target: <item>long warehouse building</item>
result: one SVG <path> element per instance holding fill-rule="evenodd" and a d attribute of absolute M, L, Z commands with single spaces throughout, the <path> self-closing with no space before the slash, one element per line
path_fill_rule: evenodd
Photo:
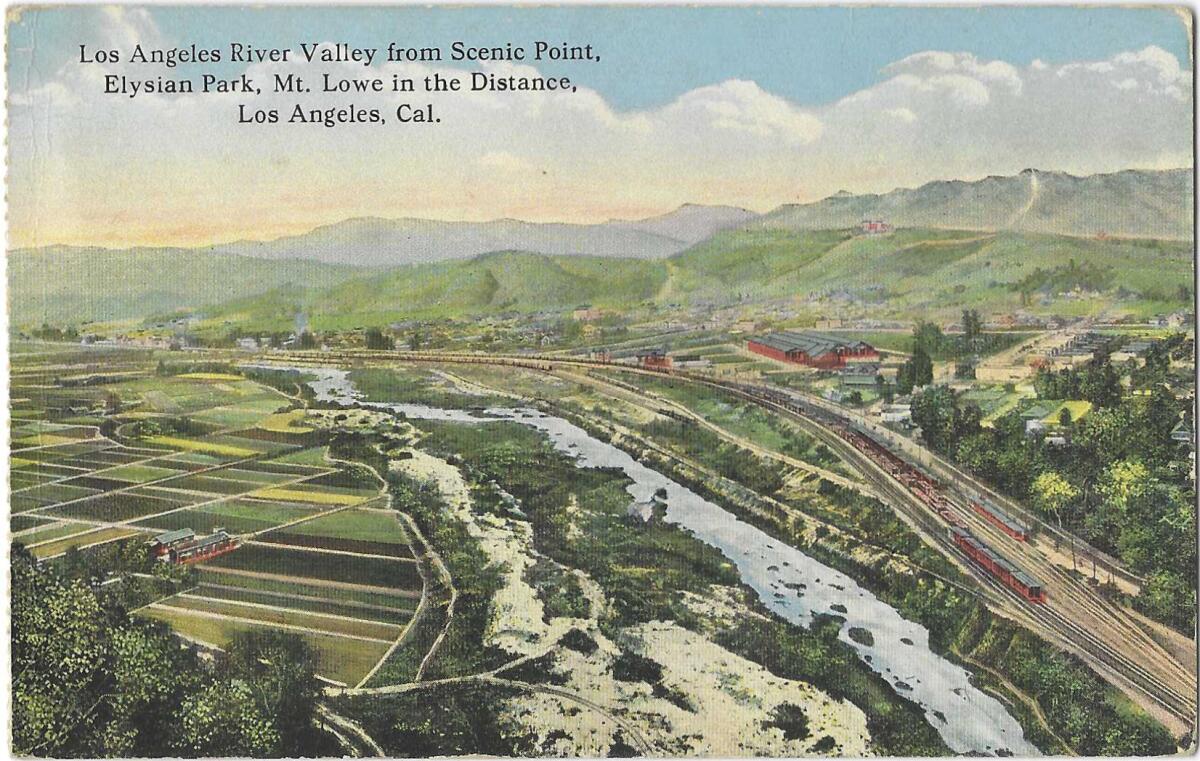
<path fill-rule="evenodd" d="M 879 352 L 871 345 L 859 340 L 849 340 L 826 333 L 785 331 L 749 339 L 746 346 L 749 351 L 778 360 L 823 369 L 837 369 L 845 366 L 848 361 L 870 361 L 879 359 Z"/>

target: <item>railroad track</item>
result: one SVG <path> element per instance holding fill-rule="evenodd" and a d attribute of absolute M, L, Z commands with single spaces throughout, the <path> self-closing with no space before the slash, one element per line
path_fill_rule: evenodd
<path fill-rule="evenodd" d="M 734 383 L 687 372 L 676 372 L 574 357 L 530 355 L 485 355 L 465 353 L 379 352 L 357 350 L 344 352 L 296 353 L 268 356 L 268 361 L 325 366 L 342 363 L 385 362 L 438 362 L 515 367 L 548 373 L 561 366 L 593 368 L 690 382 L 710 387 L 811 424 L 808 428 L 854 463 L 862 474 L 933 544 L 975 578 L 993 609 L 1026 625 L 1093 664 L 1106 679 L 1124 691 L 1157 707 L 1188 733 L 1196 726 L 1197 703 L 1195 677 L 1146 633 L 1121 607 L 1103 600 L 1040 553 L 998 540 L 996 529 L 975 515 L 952 490 L 949 501 L 969 526 L 995 544 L 1017 552 L 1019 559 L 1006 558 L 1015 565 L 1035 569 L 1045 580 L 1053 579 L 1050 605 L 1029 604 L 959 552 L 945 537 L 946 522 L 905 487 L 829 427 L 844 429 L 857 425 L 854 419 L 782 391 Z M 1073 603 L 1086 620 L 1067 615 L 1059 606 Z M 885 444 L 876 442 L 920 472 L 925 472 Z M 1102 634 L 1120 644 L 1106 642 Z M 1137 653 L 1137 662 L 1127 652 Z"/>

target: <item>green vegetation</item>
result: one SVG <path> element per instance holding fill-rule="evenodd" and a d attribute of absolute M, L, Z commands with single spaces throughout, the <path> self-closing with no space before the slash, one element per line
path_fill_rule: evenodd
<path fill-rule="evenodd" d="M 355 717 L 390 757 L 422 757 L 459 756 L 479 754 L 500 757 L 537 755 L 538 751 L 533 738 L 516 731 L 517 727 L 501 718 L 508 699 L 522 693 L 520 689 L 506 686 L 479 684 L 466 689 L 458 685 L 433 686 L 423 690 L 394 695 L 341 698 L 332 701 L 335 708 Z"/>
<path fill-rule="evenodd" d="M 1119 372 L 1103 356 L 1080 369 L 1038 376 L 1036 384 L 1040 397 L 1054 399 L 1077 395 L 1093 405 L 1091 413 L 1079 416 L 1079 406 L 1068 420 L 1059 415 L 1056 421 L 1068 436 L 1064 443 L 1050 443 L 1040 435 L 1029 435 L 1019 409 L 1000 416 L 989 429 L 980 426 L 981 411 L 946 387 L 930 388 L 913 400 L 913 418 L 928 445 L 1015 497 L 1029 502 L 1049 520 L 1079 533 L 1102 550 L 1114 553 L 1149 581 L 1134 603 L 1145 613 L 1189 633 L 1194 630 L 1196 609 L 1195 491 L 1189 477 L 1188 452 L 1169 438 L 1186 407 L 1166 386 L 1157 386 L 1146 395 L 1123 397 Z"/>
<path fill-rule="evenodd" d="M 119 595 L 93 590 L 87 582 L 86 566 L 38 567 L 23 549 L 15 545 L 12 554 L 12 741 L 15 754 L 52 757 L 167 756 L 286 756 L 335 753 L 329 739 L 313 725 L 319 685 L 313 676 L 313 653 L 296 638 L 276 633 L 234 638 L 214 670 L 205 669 L 193 650 L 182 649 L 164 626 L 129 617 Z"/>
<path fill-rule="evenodd" d="M 1088 756 L 1124 756 L 1169 755 L 1175 753 L 1175 743 L 1169 732 L 1139 710 L 1132 710 L 1120 693 L 1105 683 L 1076 659 L 1050 646 L 1004 619 L 993 616 L 980 606 L 964 618 L 962 628 L 954 643 L 956 652 L 1002 672 L 1021 691 L 1036 700 L 1055 734 L 1070 745 L 1071 755 Z"/>
<path fill-rule="evenodd" d="M 363 330 L 405 320 L 459 318 L 475 315 L 567 310 L 586 302 L 601 308 L 634 308 L 644 304 L 732 303 L 843 291 L 894 316 L 956 315 L 965 304 L 986 313 L 1047 309 L 1039 300 L 1078 288 L 1089 297 L 1071 302 L 1086 314 L 1114 307 L 1142 316 L 1190 305 L 1191 249 L 1187 242 L 1083 238 L 1010 232 L 986 234 L 970 231 L 903 229 L 886 236 L 857 236 L 848 231 L 792 231 L 759 228 L 723 232 L 665 261 L 501 252 L 461 260 L 369 270 L 299 261 L 285 262 L 214 254 L 189 256 L 185 267 L 170 251 L 148 249 L 129 253 L 94 250 L 15 251 L 9 280 L 14 296 L 14 324 L 32 326 L 47 322 L 69 327 L 46 329 L 78 332 L 71 321 L 136 317 L 190 307 L 208 315 L 199 332 L 225 339 L 231 322 L 240 330 L 279 334 L 291 329 L 298 309 L 310 315 L 315 330 Z M 50 275 L 65 268 L 83 274 L 71 282 L 110 283 L 112 277 L 87 277 L 87 272 L 130 272 L 104 294 L 68 290 L 64 280 Z M 233 299 L 217 306 L 195 302 L 195 293 L 225 293 Z M 406 342 L 423 345 L 420 331 L 413 331 Z M 197 288 L 203 282 L 220 282 L 220 288 Z M 390 338 L 380 333 L 378 346 Z"/>
<path fill-rule="evenodd" d="M 362 368 L 350 371 L 350 380 L 366 400 L 376 402 L 400 402 L 420 404 L 450 409 L 464 409 L 470 407 L 503 404 L 509 401 L 502 398 L 468 396 L 439 384 L 427 373 L 417 369 L 379 368 Z"/>

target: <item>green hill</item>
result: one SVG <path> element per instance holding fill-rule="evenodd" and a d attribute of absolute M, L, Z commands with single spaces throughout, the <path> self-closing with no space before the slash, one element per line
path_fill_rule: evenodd
<path fill-rule="evenodd" d="M 830 297 L 841 303 L 859 301 L 877 317 L 951 316 L 966 306 L 990 313 L 1028 309 L 1059 314 L 1095 314 L 1104 310 L 1142 315 L 1190 306 L 1192 252 L 1190 243 L 1139 239 L 1096 239 L 1032 233 L 905 229 L 887 235 L 864 236 L 853 230 L 802 231 L 769 228 L 724 231 L 668 259 L 655 260 L 501 252 L 466 259 L 397 267 L 384 270 L 165 249 L 110 252 L 95 248 L 15 253 L 9 258 L 14 325 L 128 318 L 191 310 L 209 317 L 209 325 L 231 322 L 252 330 L 287 330 L 297 309 L 307 311 L 316 330 L 362 327 L 415 318 L 467 317 L 511 311 L 527 313 L 563 311 L 584 303 L 616 309 L 651 303 L 661 306 L 716 305 Z M 1075 289 L 1084 293 L 1067 299 L 1058 295 Z"/>
<path fill-rule="evenodd" d="M 192 249 L 146 248 L 126 250 L 57 246 L 34 250 L 18 248 L 8 255 L 10 320 L 14 327 L 36 326 L 46 322 L 54 324 L 112 321 L 194 310 L 286 285 L 324 288 L 368 271 L 362 268 L 305 261 L 268 260 Z"/>
<path fill-rule="evenodd" d="M 1100 303 L 1134 311 L 1188 307 L 1191 299 L 1180 294 L 1180 286 L 1192 287 L 1192 247 L 1188 242 L 1135 239 L 1100 239 L 1023 233 L 906 229 L 882 236 L 853 235 L 848 231 L 794 231 L 768 229 L 724 232 L 668 260 L 671 276 L 667 291 L 734 301 L 738 296 L 756 300 L 836 294 L 880 304 L 880 308 L 897 314 L 953 312 L 965 306 L 987 311 L 1009 311 L 1037 304 L 1040 298 L 1075 289 L 1101 291 Z"/>
<path fill-rule="evenodd" d="M 398 267 L 373 275 L 352 279 L 325 289 L 301 288 L 278 288 L 257 296 L 232 301 L 209 313 L 213 319 L 228 320 L 258 330 L 286 328 L 298 307 L 307 311 L 316 329 L 353 328 L 411 318 L 440 318 L 504 312 L 562 311 L 585 303 L 614 308 L 626 307 L 652 299 L 666 280 L 666 266 L 660 261 L 578 256 L 552 256 L 519 252 L 499 252 L 464 260 Z"/>

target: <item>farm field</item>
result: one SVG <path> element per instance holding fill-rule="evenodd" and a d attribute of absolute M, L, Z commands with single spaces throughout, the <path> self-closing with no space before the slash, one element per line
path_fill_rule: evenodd
<path fill-rule="evenodd" d="M 69 550 L 128 539 L 139 544 L 169 530 L 189 529 L 201 537 L 221 528 L 235 537 L 236 549 L 195 565 L 198 583 L 141 607 L 139 614 L 166 622 L 184 637 L 220 648 L 242 631 L 275 629 L 298 634 L 318 652 L 320 675 L 339 684 L 355 685 L 365 678 L 406 628 L 420 605 L 425 588 L 405 533 L 393 512 L 356 506 L 375 503 L 383 487 L 368 474 L 348 470 L 329 459 L 320 431 L 304 424 L 304 412 L 277 391 L 232 372 L 201 371 L 159 375 L 148 357 L 122 365 L 123 373 L 100 375 L 87 351 L 56 352 L 54 368 L 71 366 L 95 380 L 83 386 L 57 385 L 60 370 L 33 364 L 14 373 L 15 420 L 11 435 L 21 449 L 11 456 L 11 528 L 36 557 L 54 559 Z M 102 437 L 99 427 L 62 422 L 82 415 L 117 421 L 115 433 Z"/>
<path fill-rule="evenodd" d="M 55 541 L 33 547 L 31 551 L 37 558 L 50 558 L 61 554 L 74 547 L 82 547 L 103 543 L 133 536 L 139 533 L 137 530 L 128 528 L 105 528 L 88 532 L 75 534 Z"/>
<path fill-rule="evenodd" d="M 382 657 L 389 647 L 389 643 L 353 639 L 315 632 L 299 632 L 300 636 L 318 652 L 318 667 L 322 676 L 342 684 L 356 684 Z M 273 628 L 267 624 L 259 624 L 215 618 L 187 610 L 160 606 L 143 609 L 142 614 L 164 622 L 186 637 L 220 647 L 228 644 L 236 633 L 247 630 Z"/>

